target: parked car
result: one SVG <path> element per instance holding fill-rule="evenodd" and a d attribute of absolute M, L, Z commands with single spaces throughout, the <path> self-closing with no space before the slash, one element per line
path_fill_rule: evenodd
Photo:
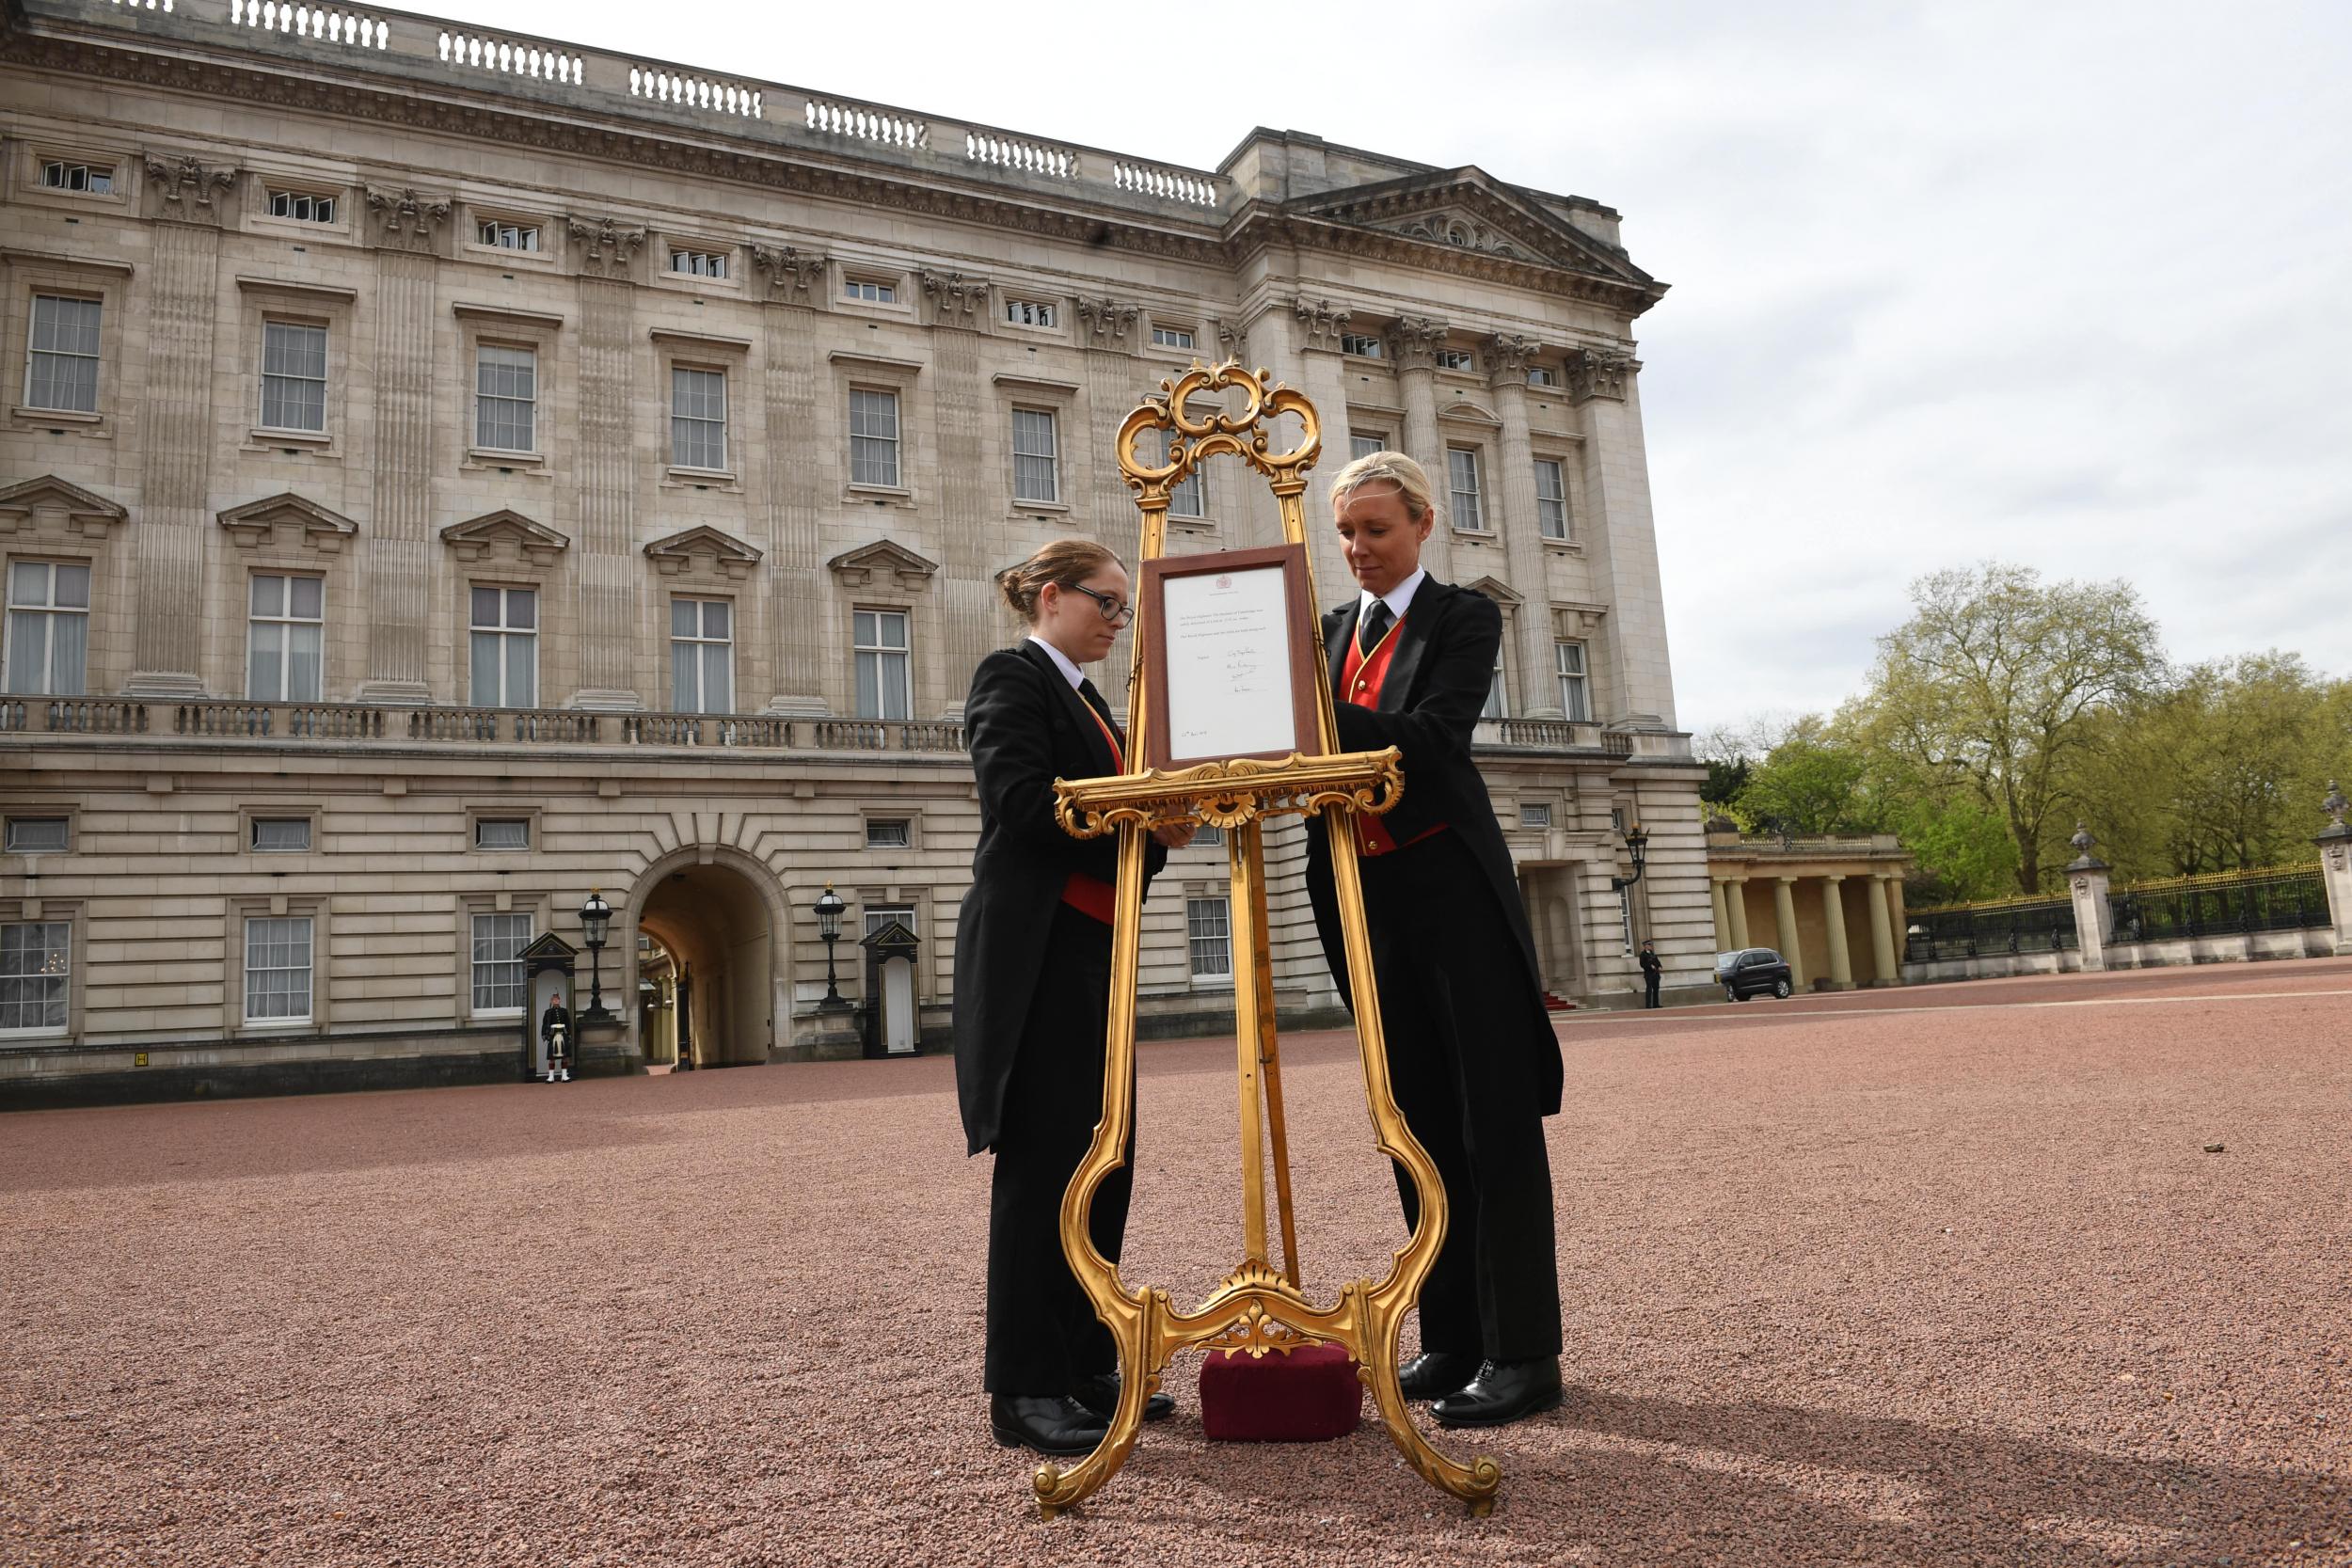
<path fill-rule="evenodd" d="M 1793 974 L 1790 967 L 1778 952 L 1771 949 L 1752 948 L 1719 954 L 1715 973 L 1728 1001 L 1743 1001 L 1755 995 L 1766 992 L 1782 999 L 1792 995 Z"/>

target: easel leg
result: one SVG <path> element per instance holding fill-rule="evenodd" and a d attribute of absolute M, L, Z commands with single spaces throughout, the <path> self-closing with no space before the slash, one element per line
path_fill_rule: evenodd
<path fill-rule="evenodd" d="M 1267 1127 L 1271 1144 L 1277 1212 L 1283 1258 L 1283 1275 L 1295 1290 L 1301 1287 L 1291 1177 L 1288 1160 L 1286 1118 L 1281 1085 L 1278 1029 L 1276 1025 L 1261 823 L 1253 820 L 1237 829 L 1232 838 L 1234 857 L 1245 857 L 1251 871 L 1247 890 L 1250 940 L 1248 956 L 1257 1017 Z M 1234 879 L 1237 904 L 1244 892 L 1238 877 Z"/>

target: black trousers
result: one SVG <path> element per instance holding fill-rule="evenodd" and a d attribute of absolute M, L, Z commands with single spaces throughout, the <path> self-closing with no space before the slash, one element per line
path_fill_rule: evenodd
<path fill-rule="evenodd" d="M 1438 1169 L 1447 1196 L 1448 1231 L 1419 1303 L 1422 1349 L 1514 1360 L 1559 1354 L 1562 1342 L 1551 1183 L 1535 1072 L 1528 1051 L 1503 1032 L 1524 1028 L 1529 977 L 1487 882 L 1467 849 L 1449 831 L 1405 850 L 1362 861 L 1362 876 L 1388 1059 L 1398 1107 Z M 1420 1202 L 1402 1164 L 1394 1173 L 1407 1227 L 1418 1222 Z"/>
<path fill-rule="evenodd" d="M 1059 1212 L 1068 1184 L 1089 1148 L 1102 1110 L 1111 928 L 1064 905 L 1056 909 L 1047 952 L 1008 1086 L 994 1156 L 988 1262 L 984 1387 L 993 1394 L 1039 1396 L 1068 1393 L 1086 1376 L 1117 1369 L 1115 1344 L 1069 1267 L 1059 1241 Z M 1108 1259 L 1119 1260 L 1132 1188 L 1133 1133 L 1125 1164 L 1104 1179 L 1089 1218 L 1093 1243 Z"/>
<path fill-rule="evenodd" d="M 1645 974 L 1645 1006 L 1648 1008 L 1658 1008 L 1661 1006 L 1661 992 L 1662 972 L 1651 971 Z"/>

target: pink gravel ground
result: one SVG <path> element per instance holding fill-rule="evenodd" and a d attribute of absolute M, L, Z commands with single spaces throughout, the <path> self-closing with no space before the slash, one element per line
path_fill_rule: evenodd
<path fill-rule="evenodd" d="M 1563 1410 L 1502 1433 L 1439 1439 L 1503 1465 L 1501 1506 L 1480 1521 L 1402 1468 L 1375 1423 L 1340 1444 L 1281 1449 L 1206 1445 L 1184 1358 L 1170 1378 L 1184 1406 L 1080 1513 L 1047 1526 L 1029 1505 L 1030 1458 L 990 1443 L 977 1382 L 987 1161 L 962 1159 L 946 1059 L 782 1067 L 661 1078 L 33 1114 L 1 1118 L 0 1560 L 11 1564 L 1497 1563 L 2351 1563 L 2352 960 L 2011 982 L 1566 1019 L 1567 1111 L 1552 1122 L 1570 1392 Z M 1231 1046 L 1147 1045 L 1129 1278 L 1197 1293 L 1239 1259 Z M 1310 1288 L 1375 1267 L 1398 1238 L 1387 1174 L 1370 1156 L 1352 1044 L 1323 1035 L 1286 1049 Z"/>

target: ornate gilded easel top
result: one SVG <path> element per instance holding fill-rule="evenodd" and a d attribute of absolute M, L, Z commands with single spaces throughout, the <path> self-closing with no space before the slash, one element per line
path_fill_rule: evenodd
<path fill-rule="evenodd" d="M 1138 506 L 1146 512 L 1166 512 L 1173 486 L 1190 477 L 1207 457 L 1230 452 L 1265 475 L 1276 497 L 1301 495 L 1321 451 L 1321 420 L 1306 396 L 1272 380 L 1267 370 L 1248 371 L 1236 359 L 1207 367 L 1196 360 L 1188 371 L 1161 382 L 1161 393 L 1149 397 L 1124 420 L 1117 437 L 1118 462 L 1127 483 L 1138 493 Z M 1286 413 L 1302 422 L 1302 439 L 1288 451 L 1269 451 L 1272 422 Z M 1192 405 L 1192 397 L 1218 392 L 1238 388 L 1247 393 L 1247 405 L 1238 413 Z M 1168 432 L 1165 462 L 1155 462 L 1137 451 L 1137 438 L 1153 430 Z"/>

